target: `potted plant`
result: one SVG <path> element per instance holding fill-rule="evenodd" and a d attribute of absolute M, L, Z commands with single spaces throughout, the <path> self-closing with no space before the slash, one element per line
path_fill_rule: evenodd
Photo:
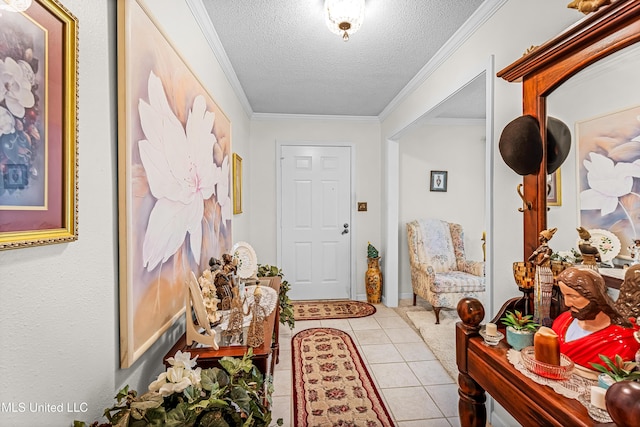
<path fill-rule="evenodd" d="M 615 382 L 628 380 L 635 381 L 640 380 L 640 372 L 638 369 L 638 363 L 630 361 L 623 360 L 621 356 L 617 355 L 612 360 L 604 354 L 599 354 L 599 357 L 605 364 L 591 363 L 592 367 L 601 373 L 598 378 L 598 385 L 603 388 L 607 389 Z"/>
<path fill-rule="evenodd" d="M 365 274 L 365 287 L 368 303 L 380 303 L 381 301 L 383 277 L 379 264 L 380 257 L 377 249 L 369 242 L 368 243 L 367 250 L 368 268 Z"/>
<path fill-rule="evenodd" d="M 288 325 L 291 330 L 295 327 L 293 304 L 288 296 L 288 292 L 291 287 L 287 280 L 285 280 L 281 269 L 276 266 L 265 264 L 266 265 L 259 264 L 257 275 L 259 277 L 272 277 L 277 276 L 281 278 L 281 283 L 279 293 L 280 323 Z"/>
<path fill-rule="evenodd" d="M 191 353 L 178 351 L 174 357 L 167 359 L 172 366 L 158 376 L 157 380 L 150 384 L 149 391 L 141 395 L 125 386 L 115 397 L 116 403 L 104 411 L 105 423 L 94 422 L 89 427 L 146 427 L 163 425 L 186 426 L 211 426 L 228 427 L 232 426 L 265 427 L 271 425 L 271 396 L 273 389 L 271 378 L 265 378 L 252 363 L 252 349 L 241 358 L 223 357 L 220 361 L 221 368 L 202 369 L 195 366 L 197 357 L 191 359 Z M 83 421 L 74 421 L 74 427 L 88 427 Z M 278 419 L 275 424 L 282 425 L 282 419 Z"/>
<path fill-rule="evenodd" d="M 518 309 L 513 311 L 507 311 L 501 319 L 502 324 L 506 326 L 506 336 L 508 344 L 512 346 L 515 350 L 520 350 L 528 346 L 532 346 L 535 332 L 540 325 L 532 320 L 532 315 L 523 315 Z"/>

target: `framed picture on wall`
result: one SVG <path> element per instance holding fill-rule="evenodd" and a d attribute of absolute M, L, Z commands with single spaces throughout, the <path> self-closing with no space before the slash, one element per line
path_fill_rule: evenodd
<path fill-rule="evenodd" d="M 30 4 L 25 11 L 0 1 L 0 250 L 77 241 L 77 211 L 78 207 L 77 170 L 77 49 L 78 37 L 77 20 L 58 0 L 41 0 Z"/>
<path fill-rule="evenodd" d="M 446 171 L 431 171 L 430 176 L 430 191 L 442 192 L 446 192 L 447 188 L 448 172 Z"/>
<path fill-rule="evenodd" d="M 232 157 L 233 193 L 233 214 L 238 214 L 242 213 L 242 159 L 237 153 L 233 153 Z"/>
<path fill-rule="evenodd" d="M 142 0 L 118 0 L 118 45 L 119 129 L 118 154 L 120 274 L 120 348 L 122 369 L 130 366 L 185 312 L 185 284 L 193 272 L 198 278 L 208 267 L 209 259 L 229 252 L 232 245 L 231 156 L 231 123 L 214 99 L 155 21 Z"/>
<path fill-rule="evenodd" d="M 559 168 L 551 174 L 547 175 L 547 204 L 550 206 L 562 206 L 561 191 L 561 177 L 560 168 Z"/>

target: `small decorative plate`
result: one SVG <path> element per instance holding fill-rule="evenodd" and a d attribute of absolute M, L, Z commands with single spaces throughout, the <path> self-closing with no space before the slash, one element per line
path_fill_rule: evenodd
<path fill-rule="evenodd" d="M 237 274 L 242 279 L 246 279 L 252 277 L 256 274 L 258 269 L 257 262 L 257 256 L 252 246 L 245 242 L 237 242 L 232 249 L 232 256 L 237 259 L 238 264 L 237 267 Z"/>
<path fill-rule="evenodd" d="M 621 247 L 621 243 L 617 236 L 608 230 L 600 229 L 592 229 L 587 231 L 591 234 L 591 244 L 599 250 L 602 262 L 609 263 L 620 253 Z M 581 239 L 578 239 L 576 245 L 578 246 Z"/>

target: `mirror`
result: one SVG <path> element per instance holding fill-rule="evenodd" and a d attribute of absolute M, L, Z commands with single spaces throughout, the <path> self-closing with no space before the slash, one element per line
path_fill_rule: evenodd
<path fill-rule="evenodd" d="M 546 135 L 545 120 L 547 113 L 546 97 L 563 87 L 565 83 L 575 76 L 580 81 L 579 73 L 592 65 L 597 70 L 599 64 L 605 64 L 604 59 L 640 41 L 640 2 L 632 0 L 620 0 L 587 16 L 555 38 L 536 48 L 501 71 L 497 75 L 509 81 L 523 81 L 523 114 L 528 114 L 538 118 L 541 123 L 540 131 L 543 141 L 544 158 L 546 158 Z M 531 208 L 523 212 L 524 244 L 524 256 L 526 260 L 538 245 L 538 234 L 547 227 L 547 182 L 546 163 L 542 162 L 538 174 L 523 176 L 524 198 L 531 203 Z M 581 97 L 596 89 L 590 87 Z M 572 105 L 575 109 L 580 102 L 576 100 Z M 604 108 L 600 114 L 612 111 Z M 587 104 L 593 104 L 594 95 Z M 606 98 L 616 98 L 607 93 Z M 565 197 L 569 196 L 569 191 L 564 191 Z M 554 246 L 559 243 L 554 239 Z M 558 108 L 557 113 L 562 113 Z"/>
<path fill-rule="evenodd" d="M 576 228 L 581 225 L 590 230 L 599 229 L 611 232 L 620 241 L 612 243 L 607 259 L 619 250 L 618 262 L 630 263 L 630 254 L 628 247 L 634 244 L 633 240 L 640 238 L 640 177 L 634 179 L 634 166 L 627 166 L 640 158 L 640 80 L 637 76 L 640 63 L 640 43 L 625 48 L 585 68 L 563 83 L 547 97 L 547 116 L 562 120 L 571 130 L 572 143 L 569 155 L 560 168 L 560 175 L 554 176 L 559 201 L 557 206 L 550 204 L 547 214 L 547 226 L 559 228 L 550 245 L 555 251 L 566 251 L 577 247 L 578 236 Z M 595 182 L 596 171 L 601 178 L 610 180 L 604 187 Z M 591 182 L 587 179 L 585 160 L 591 169 Z M 632 168 L 628 172 L 620 173 L 621 168 Z M 620 164 L 617 171 L 612 165 Z"/>

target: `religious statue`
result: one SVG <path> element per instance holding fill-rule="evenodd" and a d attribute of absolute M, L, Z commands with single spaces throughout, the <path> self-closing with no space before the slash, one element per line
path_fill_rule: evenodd
<path fill-rule="evenodd" d="M 251 347 L 260 347 L 264 342 L 264 322 L 268 314 L 265 308 L 260 305 L 262 296 L 262 292 L 260 286 L 256 286 L 253 296 L 254 296 L 254 303 L 251 310 L 252 312 L 252 318 L 248 332 L 247 344 Z"/>
<path fill-rule="evenodd" d="M 221 333 L 225 343 L 229 345 L 242 345 L 242 337 L 244 317 L 249 315 L 251 308 L 250 308 L 245 312 L 243 307 L 244 299 L 240 297 L 238 287 L 233 287 L 232 290 L 233 297 L 231 300 L 231 304 L 227 328 Z"/>
<path fill-rule="evenodd" d="M 578 245 L 579 250 L 582 256 L 583 260 L 582 264 L 597 271 L 598 269 L 598 263 L 601 262 L 601 257 L 598 248 L 591 244 L 591 235 L 588 230 L 581 226 L 576 229 L 581 240 Z"/>
<path fill-rule="evenodd" d="M 640 264 L 636 264 L 626 269 L 623 283 L 621 285 L 619 295 L 615 303 L 615 307 L 619 313 L 626 317 L 629 317 L 637 319 L 640 314 Z"/>
<path fill-rule="evenodd" d="M 564 298 L 564 302 L 568 310 L 560 314 L 554 321 L 552 327 L 559 337 L 560 352 L 570 358 L 574 363 L 593 370 L 591 363 L 601 363 L 600 354 L 604 355 L 613 360 L 617 354 L 624 360 L 631 361 L 635 359 L 636 352 L 640 349 L 640 345 L 634 337 L 634 332 L 638 331 L 638 325 L 619 313 L 616 309 L 612 300 L 608 295 L 603 277 L 597 272 L 591 269 L 582 267 L 571 267 L 566 269 L 557 276 L 558 285 Z"/>
<path fill-rule="evenodd" d="M 543 230 L 539 235 L 540 246 L 532 253 L 528 260 L 536 266 L 534 280 L 534 321 L 544 326 L 550 326 L 552 322 L 550 315 L 551 298 L 553 289 L 554 279 L 551 267 L 551 261 L 552 249 L 548 246 L 548 242 L 553 236 L 558 228 Z"/>

